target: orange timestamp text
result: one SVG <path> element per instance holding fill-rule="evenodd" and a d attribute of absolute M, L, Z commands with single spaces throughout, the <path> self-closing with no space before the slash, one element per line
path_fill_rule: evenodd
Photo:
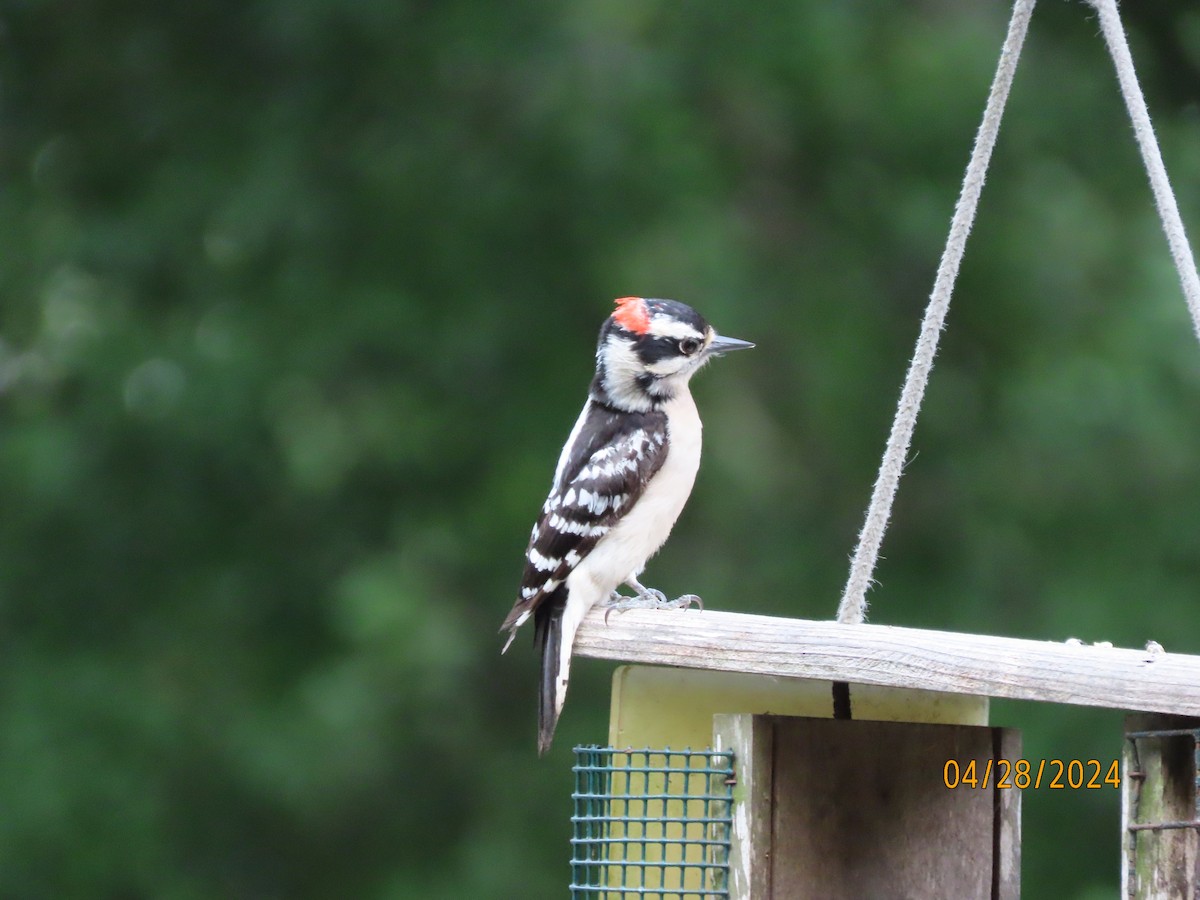
<path fill-rule="evenodd" d="M 947 788 L 1002 789 L 1087 789 L 1120 788 L 1120 765 L 1117 759 L 1107 762 L 1096 759 L 1045 759 L 1037 760 L 996 758 L 984 760 L 969 759 L 963 762 L 953 759 L 947 760 L 943 770 L 944 783 Z"/>

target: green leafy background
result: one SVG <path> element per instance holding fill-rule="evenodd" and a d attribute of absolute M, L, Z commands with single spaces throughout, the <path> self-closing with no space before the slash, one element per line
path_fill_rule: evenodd
<path fill-rule="evenodd" d="M 1009 12 L 1002 3 L 414 2 L 304 0 L 180 3 L 7 0 L 0 10 L 0 895 L 17 898 L 552 898 L 566 895 L 571 744 L 605 739 L 610 665 L 581 660 L 553 754 L 540 762 L 533 752 L 536 662 L 525 638 L 501 658 L 496 628 L 515 597 L 525 539 L 589 377 L 595 331 L 617 295 L 678 297 L 759 349 L 716 365 L 695 384 L 706 425 L 706 458 L 690 506 L 646 577 L 667 592 L 699 591 L 713 608 L 817 618 L 833 616 Z M 1046 2 L 1037 9 L 872 593 L 874 622 L 1057 640 L 1069 637 L 1200 654 L 1200 355 L 1092 9 L 1079 2 Z M 1185 221 L 1200 229 L 1200 13 L 1189 5 L 1153 0 L 1123 10 Z M 1118 796 L 1111 790 L 1025 793 L 1025 897 L 1113 897 L 1118 873 Z M 1110 759 L 1121 751 L 1120 713 L 996 702 L 992 720 L 1024 729 L 1026 756 Z"/>

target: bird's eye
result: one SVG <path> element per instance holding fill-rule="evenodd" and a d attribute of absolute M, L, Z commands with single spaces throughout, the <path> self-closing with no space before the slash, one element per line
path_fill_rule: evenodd
<path fill-rule="evenodd" d="M 685 355 L 693 355 L 701 346 L 701 341 L 693 338 L 687 338 L 680 341 L 678 346 L 680 351 Z"/>

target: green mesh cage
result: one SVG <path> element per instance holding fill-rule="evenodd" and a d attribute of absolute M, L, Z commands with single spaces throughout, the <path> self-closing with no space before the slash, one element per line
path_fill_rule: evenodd
<path fill-rule="evenodd" d="M 728 897 L 728 870 L 734 774 L 732 754 L 728 751 L 631 750 L 587 746 L 575 748 L 571 898 L 609 900 L 648 897 L 658 900 L 685 900 Z"/>

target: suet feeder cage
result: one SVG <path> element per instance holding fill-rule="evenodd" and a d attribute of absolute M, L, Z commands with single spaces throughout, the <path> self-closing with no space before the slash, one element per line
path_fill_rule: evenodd
<path fill-rule="evenodd" d="M 577 747 L 576 752 L 572 850 L 572 899 L 610 898 L 614 887 L 618 894 L 663 897 L 727 898 L 734 778 L 731 754 L 722 751 L 624 750 L 596 747 Z"/>

